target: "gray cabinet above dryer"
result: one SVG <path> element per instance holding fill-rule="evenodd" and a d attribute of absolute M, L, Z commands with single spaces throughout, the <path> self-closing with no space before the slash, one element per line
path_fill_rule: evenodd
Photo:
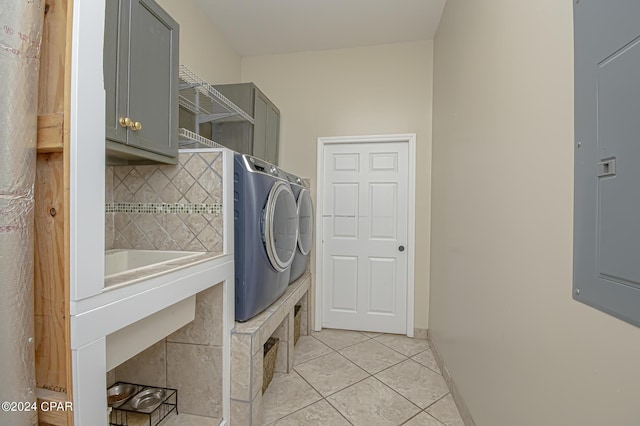
<path fill-rule="evenodd" d="M 280 125 L 280 111 L 270 99 L 253 83 L 240 83 L 238 84 L 215 85 L 214 87 L 235 104 L 249 114 L 256 122 L 252 125 L 248 123 L 213 123 L 211 131 L 214 140 L 236 151 L 254 156 L 263 159 L 272 164 L 278 164 L 278 160 Z"/>
<path fill-rule="evenodd" d="M 176 163 L 178 144 L 178 57 L 179 25 L 154 0 L 108 0 L 106 4 L 104 53 L 104 74 L 106 98 L 106 134 L 107 158 L 112 161 Z"/>
<path fill-rule="evenodd" d="M 574 2 L 575 82 L 575 151 L 574 258 L 573 298 L 640 327 L 640 184 L 640 121 L 637 116 L 640 109 L 640 36 L 640 1 L 611 0 L 604 2 Z"/>

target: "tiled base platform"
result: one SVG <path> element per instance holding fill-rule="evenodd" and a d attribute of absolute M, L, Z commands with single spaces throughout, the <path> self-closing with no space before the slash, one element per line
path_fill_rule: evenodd
<path fill-rule="evenodd" d="M 263 365 L 263 345 L 272 335 L 280 339 L 275 372 L 280 373 L 287 373 L 292 370 L 294 359 L 294 308 L 297 303 L 302 305 L 301 316 L 301 335 L 309 335 L 308 306 L 308 293 L 311 281 L 311 276 L 308 271 L 298 280 L 289 286 L 286 292 L 273 304 L 263 312 L 245 323 L 237 322 L 231 337 L 231 424 L 241 426 L 257 426 L 263 424 L 262 403 Z"/>

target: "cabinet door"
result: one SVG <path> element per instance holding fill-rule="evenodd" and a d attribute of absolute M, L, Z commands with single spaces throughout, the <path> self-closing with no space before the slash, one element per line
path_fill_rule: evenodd
<path fill-rule="evenodd" d="M 106 100 L 106 139 L 122 143 L 127 143 L 127 128 L 122 127 L 119 123 L 119 119 L 127 115 L 127 91 L 129 47 L 128 33 L 130 13 L 130 0 L 108 0 L 106 4 L 104 52 L 104 61 L 103 65 Z"/>
<path fill-rule="evenodd" d="M 267 109 L 266 134 L 266 139 L 265 143 L 266 147 L 266 160 L 274 164 L 278 165 L 279 131 L 280 112 L 271 105 Z"/>
<path fill-rule="evenodd" d="M 169 156 L 177 156 L 177 139 L 178 107 L 177 103 L 178 85 L 178 24 L 152 0 L 133 0 L 131 19 L 131 30 L 129 86 L 129 116 L 133 121 L 142 123 L 142 129 L 135 131 L 130 131 L 128 144 L 143 149 Z"/>
<path fill-rule="evenodd" d="M 214 85 L 214 87 L 224 96 L 252 117 L 254 117 L 254 100 L 255 85 L 251 83 L 239 83 L 235 84 Z"/>
<path fill-rule="evenodd" d="M 260 92 L 256 91 L 255 97 L 254 116 L 255 123 L 254 125 L 253 156 L 269 161 L 266 157 L 267 148 L 266 144 L 267 134 L 267 119 L 269 106 L 262 96 Z"/>

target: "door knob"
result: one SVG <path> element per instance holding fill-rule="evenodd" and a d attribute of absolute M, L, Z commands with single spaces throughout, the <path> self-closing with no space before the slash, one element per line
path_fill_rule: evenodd
<path fill-rule="evenodd" d="M 401 245 L 401 246 L 398 247 L 398 249 L 401 253 L 402 252 L 405 250 L 405 247 Z"/>
<path fill-rule="evenodd" d="M 134 131 L 138 131 L 142 129 L 142 124 L 139 122 L 132 122 L 129 127 Z"/>

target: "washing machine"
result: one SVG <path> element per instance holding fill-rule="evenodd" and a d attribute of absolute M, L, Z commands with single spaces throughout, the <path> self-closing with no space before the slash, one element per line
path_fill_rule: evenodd
<path fill-rule="evenodd" d="M 298 235 L 296 249 L 294 259 L 292 263 L 289 283 L 293 282 L 303 275 L 306 269 L 310 251 L 312 246 L 314 225 L 313 214 L 313 206 L 310 191 L 300 177 L 287 173 L 287 177 L 296 200 L 296 208 L 298 219 Z"/>
<path fill-rule="evenodd" d="M 235 317 L 237 321 L 246 321 L 265 309 L 284 293 L 289 283 L 291 265 L 295 257 L 298 238 L 297 204 L 288 180 L 277 167 L 260 159 L 246 155 L 234 154 L 234 205 L 235 269 Z"/>

